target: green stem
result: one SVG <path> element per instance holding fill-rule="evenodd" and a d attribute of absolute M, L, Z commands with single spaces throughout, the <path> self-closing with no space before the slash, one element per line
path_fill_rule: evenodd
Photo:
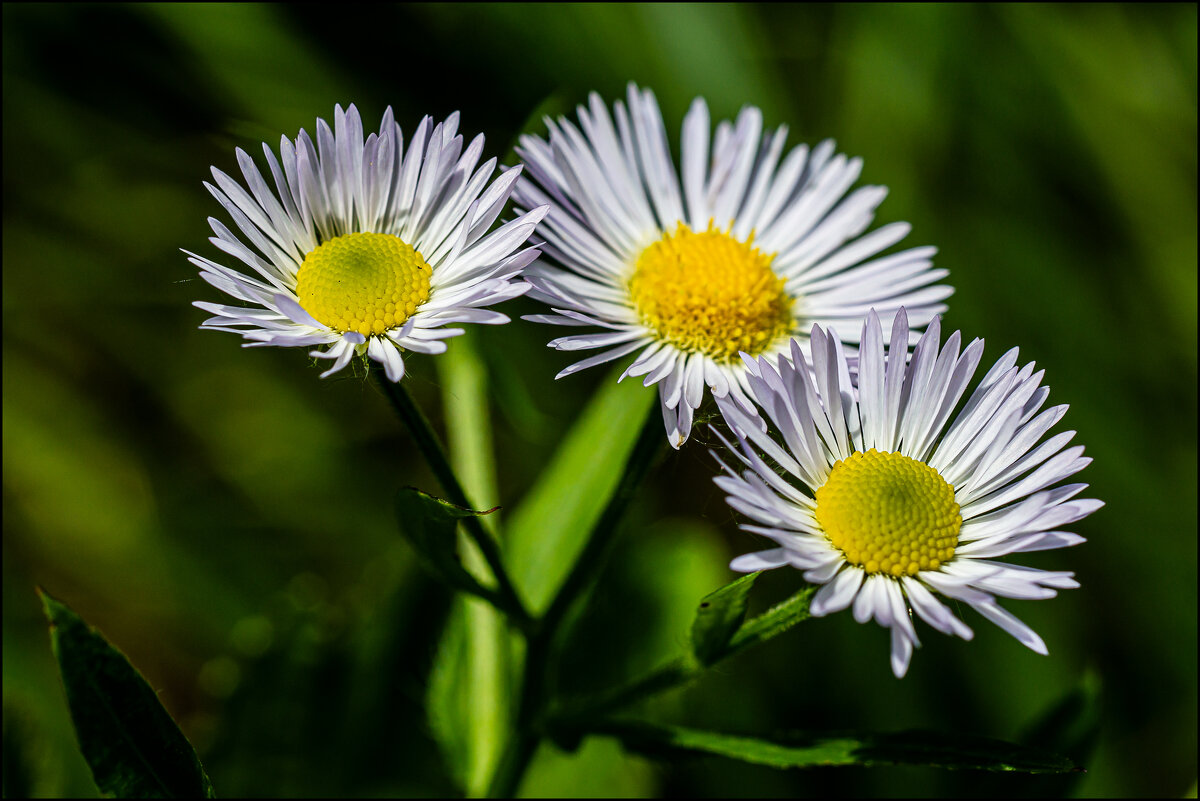
<path fill-rule="evenodd" d="M 643 424 L 643 428 L 627 462 L 620 482 L 585 546 L 539 623 L 538 637 L 552 638 L 561 621 L 577 598 L 588 590 L 598 576 L 611 550 L 619 523 L 658 454 L 662 451 L 665 440 L 665 434 L 656 416 L 652 412 Z"/>
<path fill-rule="evenodd" d="M 516 732 L 505 753 L 489 790 L 489 797 L 513 797 L 544 734 L 541 723 L 547 699 L 551 695 L 553 650 L 563 620 L 575 601 L 591 587 L 610 553 L 620 521 L 662 447 L 666 437 L 654 415 L 650 413 L 628 459 L 619 484 L 568 575 L 528 640 L 522 679 Z"/>
<path fill-rule="evenodd" d="M 388 399 L 414 439 L 450 502 L 465 508 L 472 508 L 450 465 L 443 448 L 432 427 L 402 384 L 388 380 L 381 369 L 372 364 L 371 369 Z M 462 519 L 463 527 L 482 553 L 496 581 L 500 607 L 520 630 L 528 633 L 534 629 L 535 622 L 520 599 L 504 567 L 497 542 L 482 526 L 477 515 Z"/>
<path fill-rule="evenodd" d="M 707 668 L 689 654 L 656 668 L 642 677 L 577 704 L 567 706 L 550 717 L 545 723 L 546 729 L 573 736 L 587 730 L 590 721 L 604 718 L 612 712 L 686 683 L 698 678 Z M 748 648 L 774 638 L 810 616 L 807 608 L 818 587 L 807 586 L 743 624 L 720 655 L 706 667 L 710 667 Z"/>
<path fill-rule="evenodd" d="M 548 728 L 563 733 L 579 732 L 592 720 L 604 717 L 609 713 L 689 682 L 698 677 L 706 669 L 693 659 L 681 657 L 655 669 L 641 677 L 604 693 L 579 705 L 567 707 L 556 713 L 547 723 Z"/>
<path fill-rule="evenodd" d="M 509 742 L 500 760 L 487 793 L 487 798 L 513 798 L 528 767 L 541 742 L 541 736 L 519 730 Z"/>

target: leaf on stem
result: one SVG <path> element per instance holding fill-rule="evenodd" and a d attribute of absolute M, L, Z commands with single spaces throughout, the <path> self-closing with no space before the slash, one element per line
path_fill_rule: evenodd
<path fill-rule="evenodd" d="M 535 615 L 543 611 L 555 595 L 587 541 L 586 533 L 591 531 L 610 501 L 651 408 L 657 405 L 657 394 L 632 380 L 619 384 L 613 379 L 602 385 L 507 523 L 506 550 L 513 579 Z"/>
<path fill-rule="evenodd" d="M 51 641 L 59 666 L 80 748 L 102 795 L 127 798 L 215 797 L 211 784 L 194 750 L 159 701 L 155 691 L 123 655 L 62 602 L 39 590 L 51 630 Z"/>
<path fill-rule="evenodd" d="M 430 677 L 426 699 L 430 728 L 454 780 L 467 797 L 477 797 L 486 792 L 511 727 L 510 632 L 498 611 L 480 600 L 461 595 L 455 598 L 441 637 Z M 477 328 L 464 336 L 437 363 L 446 427 L 449 461 L 467 499 L 497 499 L 498 495 L 490 419 L 488 360 L 480 354 L 481 333 Z M 465 526 L 458 537 L 459 555 L 467 572 L 485 582 L 497 578 L 497 600 L 505 596 L 499 585 L 508 577 L 494 572 L 504 569 L 498 554 L 492 563 L 479 546 L 494 542 L 499 533 L 498 515 L 489 515 L 476 526 Z"/>
<path fill-rule="evenodd" d="M 486 515 L 496 510 L 476 511 L 464 508 L 411 487 L 402 489 L 397 493 L 395 504 L 398 524 L 402 534 L 413 547 L 422 561 L 433 574 L 455 588 L 491 600 L 495 594 L 484 586 L 464 567 L 458 551 L 457 528 L 459 521 L 469 517 Z"/>
<path fill-rule="evenodd" d="M 693 654 L 702 665 L 710 666 L 727 654 L 727 647 L 741 626 L 745 617 L 749 598 L 749 593 L 760 574 L 756 572 L 743 576 L 707 595 L 701 601 L 691 628 L 691 643 Z"/>
<path fill-rule="evenodd" d="M 508 725 L 507 690 L 511 686 L 503 651 L 509 646 L 503 637 L 503 627 L 492 609 L 476 599 L 459 596 L 455 600 L 439 642 L 426 696 L 428 722 L 451 775 L 456 784 L 470 796 L 480 796 L 486 788 L 505 740 Z"/>
<path fill-rule="evenodd" d="M 809 607 L 812 597 L 817 590 L 817 586 L 806 586 L 788 598 L 743 624 L 733 636 L 724 655 L 729 655 L 779 635 L 798 623 L 810 617 Z"/>
<path fill-rule="evenodd" d="M 900 765 L 1022 773 L 1066 773 L 1080 770 L 1070 760 L 1051 752 L 984 738 L 914 731 L 897 733 L 833 736 L 788 735 L 771 741 L 756 738 L 670 726 L 662 726 L 639 722 L 609 721 L 592 728 L 593 733 L 616 737 L 629 749 L 650 756 L 670 755 L 681 752 L 706 753 L 780 769 L 851 765 L 864 766 Z"/>

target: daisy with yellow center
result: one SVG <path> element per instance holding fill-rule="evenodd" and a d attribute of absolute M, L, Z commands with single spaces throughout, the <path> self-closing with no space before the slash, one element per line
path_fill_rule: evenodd
<path fill-rule="evenodd" d="M 745 107 L 734 122 L 721 121 L 710 144 L 709 112 L 703 99 L 695 100 L 682 125 L 680 180 L 668 146 L 662 117 L 653 94 L 630 84 L 626 103 L 615 102 L 612 115 L 597 94 L 578 110 L 579 127 L 567 119 L 547 120 L 550 141 L 524 135 L 517 150 L 528 171 L 513 193 L 518 208 L 551 207 L 539 230 L 550 263 L 534 262 L 525 273 L 534 297 L 552 306 L 551 313 L 525 319 L 566 326 L 596 326 L 606 331 L 555 338 L 549 345 L 563 351 L 598 349 L 602 352 L 566 368 L 558 377 L 638 352 L 621 378 L 641 375 L 645 386 L 658 385 L 668 439 L 677 448 L 686 440 L 707 385 L 716 397 L 728 396 L 752 412 L 742 353 L 758 356 L 787 353 L 794 336 L 807 351 L 810 325 L 846 324 L 857 331 L 868 308 L 892 311 L 906 305 L 918 327 L 940 312 L 953 289 L 937 283 L 947 272 L 930 266 L 934 248 L 916 248 L 877 258 L 909 232 L 907 223 L 893 223 L 862 237 L 887 190 L 867 186 L 845 196 L 861 171 L 861 161 L 834 154 L 833 142 L 793 148 L 784 158 L 785 126 L 764 135 L 761 111 Z"/>
<path fill-rule="evenodd" d="M 1040 410 L 1049 395 L 1032 363 L 1018 369 L 1016 348 L 999 359 L 964 403 L 960 402 L 982 356 L 983 341 L 977 339 L 961 351 L 958 331 L 940 348 L 940 318 L 933 319 L 908 360 L 909 323 L 903 308 L 895 316 L 888 336 L 873 310 L 861 330 L 857 383 L 851 384 L 848 359 L 835 332 L 814 325 L 811 334 L 812 365 L 794 340 L 790 357 L 745 357 L 750 395 L 773 426 L 727 398 L 717 399 L 722 415 L 739 442 L 726 444 L 746 468 L 740 472 L 721 462 L 726 474 L 715 479 L 733 508 L 755 522 L 740 527 L 774 540 L 779 547 L 738 557 L 730 567 L 747 572 L 791 565 L 820 588 L 811 601 L 811 613 L 818 617 L 851 607 L 858 622 L 874 620 L 891 630 L 891 667 L 898 678 L 906 673 L 914 646 L 920 645 L 912 613 L 940 631 L 970 640 L 973 634 L 933 593 L 964 603 L 1038 653 L 1047 653 L 1041 637 L 997 603 L 997 598 L 1044 599 L 1077 585 L 1071 572 L 1039 570 L 993 560 L 1004 555 L 1072 546 L 1084 538 L 1060 529 L 1102 507 L 1101 501 L 1075 498 L 1087 485 L 1053 486 L 1089 465 L 1081 447 L 1064 448 L 1075 432 L 1069 431 L 1038 441 L 1066 413 L 1066 405 Z"/>
<path fill-rule="evenodd" d="M 521 295 L 530 287 L 518 277 L 539 251 L 521 247 L 547 209 L 538 207 L 489 233 L 521 172 L 517 167 L 488 184 L 497 164 L 494 158 L 479 165 L 484 141 L 480 134 L 467 147 L 457 131 L 458 113 L 436 125 L 426 116 L 407 145 L 389 107 L 377 132 L 364 137 L 359 113 L 352 104 L 346 112 L 336 106 L 333 127 L 318 119 L 316 145 L 303 129 L 295 141 L 282 137 L 278 157 L 264 142 L 263 149 L 273 185 L 269 185 L 249 155 L 237 149 L 244 185 L 213 167 L 214 184 L 205 184 L 240 229 L 241 237 L 212 217 L 213 245 L 253 270 L 253 275 L 186 251 L 206 281 L 246 305 L 193 304 L 213 314 L 201 327 L 241 334 L 253 346 L 328 346 L 309 355 L 334 362 L 322 377 L 342 369 L 357 354 L 381 363 L 389 380 L 399 381 L 406 371 L 401 352 L 442 353 L 446 339 L 464 332 L 448 325 L 463 323 L 500 324 L 510 318 L 484 307 Z"/>

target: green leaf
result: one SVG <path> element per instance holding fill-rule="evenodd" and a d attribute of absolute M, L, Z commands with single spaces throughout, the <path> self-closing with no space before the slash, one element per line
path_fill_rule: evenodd
<path fill-rule="evenodd" d="M 725 655 L 727 647 L 744 620 L 749 598 L 749 593 L 760 574 L 756 572 L 741 577 L 702 598 L 691 628 L 691 642 L 693 654 L 702 665 L 709 666 Z"/>
<path fill-rule="evenodd" d="M 517 797 L 534 799 L 577 798 L 585 794 L 591 798 L 654 798 L 658 782 L 655 765 L 630 754 L 621 748 L 619 742 L 604 738 L 590 738 L 576 749 L 561 750 L 547 743 L 539 748 L 518 788 Z"/>
<path fill-rule="evenodd" d="M 511 721 L 510 635 L 504 620 L 494 609 L 474 598 L 456 597 L 444 629 L 430 677 L 427 704 L 430 727 L 457 784 L 469 797 L 481 796 L 486 789 L 505 744 Z M 491 502 L 498 498 L 490 423 L 486 362 L 478 352 L 477 331 L 460 338 L 438 363 L 451 464 L 469 499 Z M 459 535 L 460 552 L 467 571 L 486 580 L 492 574 L 486 559 L 469 537 Z M 498 533 L 498 515 L 490 515 L 481 522 L 490 535 Z"/>
<path fill-rule="evenodd" d="M 807 586 L 765 612 L 746 622 L 735 634 L 729 644 L 725 656 L 780 635 L 798 623 L 810 617 L 809 608 L 812 597 L 817 590 L 817 586 Z"/>
<path fill-rule="evenodd" d="M 484 793 L 505 743 L 510 725 L 511 678 L 509 674 L 509 638 L 503 621 L 491 606 L 475 598 L 456 596 L 443 630 L 429 680 L 426 709 L 431 730 L 455 782 L 468 796 L 477 797 Z"/>
<path fill-rule="evenodd" d="M 522 135 L 531 134 L 541 136 L 545 130 L 545 119 L 558 117 L 569 114 L 572 106 L 561 88 L 544 97 L 532 110 L 517 130 L 504 158 L 500 160 L 502 164 L 514 164 L 519 163 L 520 159 L 516 152 L 516 148 Z M 507 371 L 496 371 L 500 373 Z"/>
<path fill-rule="evenodd" d="M 576 700 L 563 705 L 552 717 L 554 734 L 560 746 L 568 749 L 577 744 L 580 735 L 591 729 L 591 721 L 606 716 L 614 710 L 694 680 L 712 665 L 744 649 L 777 636 L 809 617 L 809 603 L 817 588 L 809 585 L 750 621 L 742 623 L 749 591 L 759 574 L 753 573 L 739 579 L 705 597 L 693 622 L 692 637 L 692 652 L 662 665 L 646 674 L 589 700 Z"/>
<path fill-rule="evenodd" d="M 469 777 L 471 747 L 468 727 L 463 724 L 470 712 L 466 695 L 459 690 L 468 684 L 470 662 L 467 652 L 469 642 L 463 598 L 456 597 L 441 635 L 431 672 L 426 700 L 429 725 L 455 782 L 460 788 L 465 787 Z"/>
<path fill-rule="evenodd" d="M 424 564 L 437 576 L 457 589 L 491 599 L 495 594 L 484 586 L 464 567 L 458 552 L 457 526 L 459 521 L 469 517 L 489 514 L 496 509 L 479 512 L 461 507 L 410 487 L 398 491 L 395 502 L 397 518 L 401 533 L 413 547 Z"/>
<path fill-rule="evenodd" d="M 610 721 L 593 728 L 592 732 L 617 737 L 628 749 L 653 756 L 684 752 L 707 753 L 780 769 L 846 765 L 869 766 L 900 765 L 1022 773 L 1065 773 L 1079 770 L 1069 759 L 1050 752 L 983 738 L 922 732 L 836 736 L 815 736 L 792 734 L 774 741 L 678 727 L 632 722 Z"/>
<path fill-rule="evenodd" d="M 1099 739 L 1101 720 L 1101 681 L 1098 673 L 1089 668 L 1083 675 L 1078 685 L 1063 695 L 1024 730 L 1020 740 L 1029 746 L 1047 749 L 1063 754 L 1079 765 L 1087 765 L 1091 759 Z M 1082 772 L 1066 775 L 1026 780 L 1027 786 L 1013 785 L 1013 797 L 1073 797 L 1077 795 L 1076 789 L 1083 778 Z"/>
<path fill-rule="evenodd" d="M 1021 740 L 1042 747 L 1053 748 L 1078 759 L 1085 759 L 1094 748 L 1098 737 L 1101 721 L 1100 697 L 1101 693 L 1101 679 L 1093 669 L 1084 674 L 1078 686 L 1067 693 L 1054 704 L 1032 725 L 1026 730 Z"/>
<path fill-rule="evenodd" d="M 544 610 L 567 574 L 617 486 L 626 463 L 650 410 L 657 406 L 657 393 L 635 381 L 615 382 L 619 372 L 614 372 L 597 392 L 509 521 L 506 546 L 512 577 L 535 615 Z"/>
<path fill-rule="evenodd" d="M 125 657 L 64 604 L 39 589 L 51 630 L 51 641 L 58 662 L 79 744 L 102 795 L 113 797 L 138 798 L 215 797 L 211 784 L 194 750 L 159 701 L 156 693 Z"/>

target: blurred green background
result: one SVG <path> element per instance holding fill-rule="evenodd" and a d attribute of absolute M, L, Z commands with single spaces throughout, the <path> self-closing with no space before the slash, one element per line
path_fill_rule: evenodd
<path fill-rule="evenodd" d="M 910 220 L 909 245 L 936 244 L 956 290 L 945 325 L 987 339 L 988 361 L 1015 345 L 1047 371 L 1052 401 L 1073 404 L 1064 423 L 1096 460 L 1081 476 L 1108 506 L 1073 529 L 1090 539 L 1075 550 L 1037 555 L 1037 566 L 1076 570 L 1083 587 L 1051 602 L 1005 604 L 1044 636 L 1052 656 L 1038 657 L 974 615 L 975 642 L 952 641 L 928 629 L 906 680 L 890 676 L 885 633 L 841 615 L 809 623 L 654 706 L 661 719 L 736 732 L 933 729 L 1033 742 L 1031 726 L 1058 703 L 1082 705 L 1071 730 L 1049 743 L 1086 764 L 1087 774 L 1065 780 L 910 769 L 778 771 L 707 758 L 669 766 L 625 756 L 599 738 L 574 756 L 544 749 L 524 787 L 527 794 L 760 796 L 965 795 L 1179 796 L 1196 791 L 1196 530 L 1196 5 L 431 5 L 427 6 L 3 5 L 4 212 L 3 235 L 3 658 L 5 793 L 95 795 L 73 735 L 34 588 L 43 585 L 104 632 L 147 676 L 199 751 L 221 795 L 451 795 L 420 706 L 447 599 L 398 541 L 388 500 L 398 485 L 435 486 L 377 388 L 348 373 L 322 381 L 299 350 L 242 349 L 233 335 L 201 332 L 193 300 L 225 300 L 198 277 L 178 248 L 215 256 L 205 218 L 225 215 L 201 185 L 211 164 L 235 174 L 234 147 L 255 153 L 353 101 L 371 130 L 388 104 L 407 132 L 425 115 L 462 110 L 462 130 L 487 134 L 487 155 L 507 156 L 518 130 L 543 131 L 534 110 L 568 111 L 592 89 L 614 100 L 630 79 L 656 90 L 674 146 L 686 104 L 703 94 L 717 120 L 753 103 L 795 143 L 836 137 L 841 151 L 865 158 L 863 181 L 891 187 L 876 223 Z M 700 437 L 657 470 L 634 510 L 634 527 L 602 581 L 589 638 L 576 640 L 567 659 L 572 687 L 596 687 L 606 670 L 631 674 L 680 648 L 697 597 L 730 579 L 727 560 L 760 544 L 740 531 L 710 479 L 715 469 Z M 502 498 L 514 504 L 605 373 L 550 380 L 572 358 L 545 348 L 551 329 L 519 321 L 476 338 L 491 367 Z M 430 416 L 440 418 L 435 359 L 413 356 L 406 381 Z M 794 590 L 798 576 L 780 573 L 760 581 L 761 604 Z M 515 316 L 536 306 L 521 299 L 506 310 Z"/>

